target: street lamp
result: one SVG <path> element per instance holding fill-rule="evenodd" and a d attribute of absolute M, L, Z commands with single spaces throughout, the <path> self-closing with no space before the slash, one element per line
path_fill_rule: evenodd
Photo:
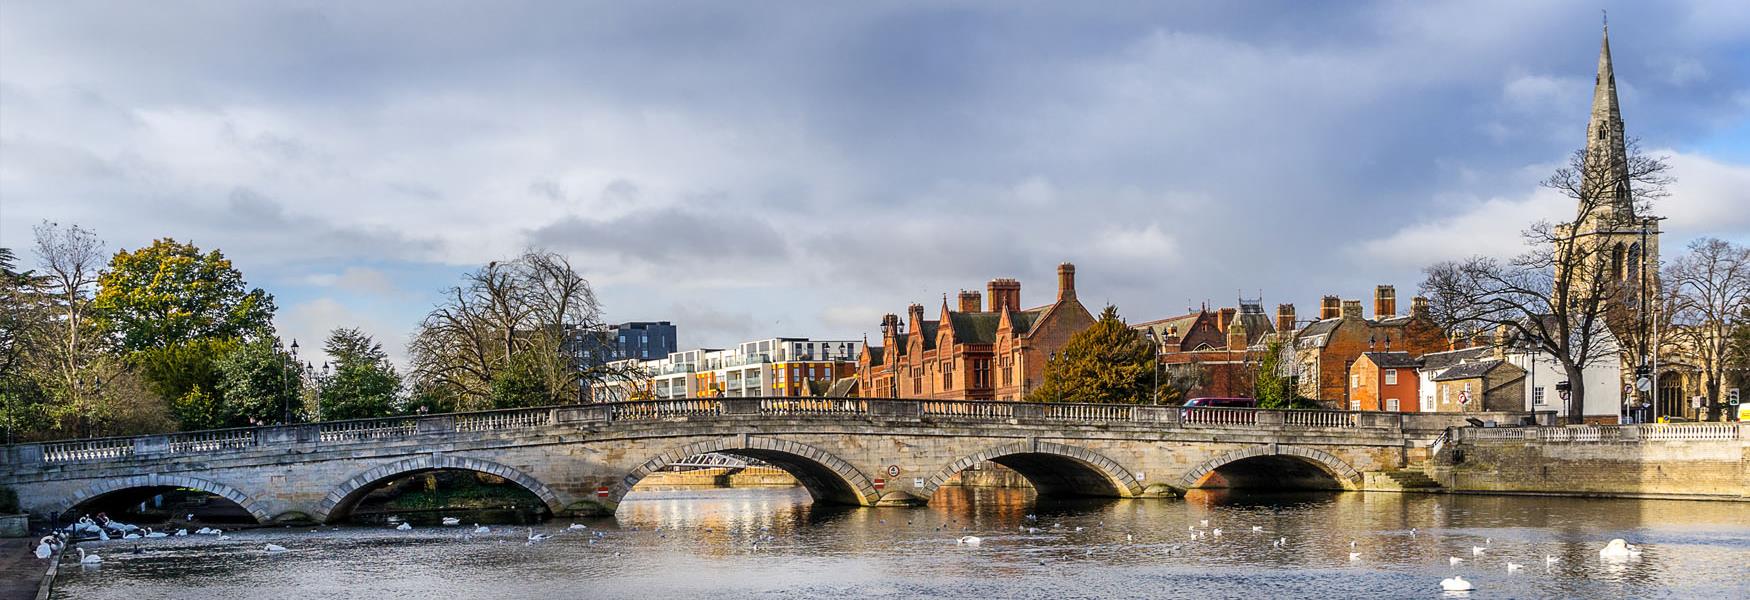
<path fill-rule="evenodd" d="M 282 391 L 282 424 L 288 424 L 291 419 L 289 407 L 289 399 L 291 392 L 290 371 L 287 372 L 287 381 L 285 387 Z M 298 355 L 299 345 L 295 337 L 290 346 L 292 370 L 296 371 L 296 367 L 298 360 Z"/>

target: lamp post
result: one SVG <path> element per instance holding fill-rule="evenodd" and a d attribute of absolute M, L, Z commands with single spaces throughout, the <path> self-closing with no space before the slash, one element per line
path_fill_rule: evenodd
<path fill-rule="evenodd" d="M 287 373 L 286 384 L 282 392 L 282 424 L 287 424 L 291 422 L 289 398 L 292 392 L 291 376 L 297 369 L 299 345 L 295 337 L 290 346 L 291 368 Z"/>

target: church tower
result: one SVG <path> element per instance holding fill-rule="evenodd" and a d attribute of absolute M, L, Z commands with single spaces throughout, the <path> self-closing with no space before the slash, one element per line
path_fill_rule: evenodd
<path fill-rule="evenodd" d="M 1594 94 L 1586 138 L 1583 168 L 1580 174 L 1580 198 L 1575 220 L 1560 227 L 1560 237 L 1572 237 L 1572 249 L 1588 263 L 1602 262 L 1595 272 L 1612 281 L 1613 295 L 1632 306 L 1639 304 L 1639 299 L 1658 290 L 1658 221 L 1638 214 L 1631 182 L 1626 136 L 1619 103 L 1606 22 L 1598 62 Z M 1558 260 L 1558 265 L 1577 266 L 1576 261 Z M 1558 241 L 1558 252 L 1564 250 Z"/>

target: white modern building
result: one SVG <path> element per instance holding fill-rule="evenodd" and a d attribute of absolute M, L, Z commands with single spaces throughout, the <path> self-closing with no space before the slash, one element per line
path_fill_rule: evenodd
<path fill-rule="evenodd" d="M 1418 370 L 1419 378 L 1420 409 L 1425 412 L 1436 411 L 1436 386 L 1433 378 L 1456 364 L 1488 360 L 1501 360 L 1527 371 L 1520 383 L 1523 387 L 1524 411 L 1555 411 L 1559 417 L 1568 417 L 1567 403 L 1559 391 L 1569 379 L 1559 360 L 1551 354 L 1513 347 L 1503 349 L 1489 346 L 1426 354 L 1421 357 L 1422 367 Z M 1615 348 L 1615 340 L 1605 333 L 1603 356 L 1594 359 L 1582 370 L 1585 389 L 1580 415 L 1589 422 L 1616 423 L 1622 411 L 1623 393 L 1620 382 L 1621 358 Z"/>
<path fill-rule="evenodd" d="M 849 340 L 814 340 L 806 338 L 770 338 L 744 342 L 731 349 L 693 349 L 671 353 L 662 359 L 617 361 L 612 365 L 645 373 L 649 379 L 607 387 L 595 399 L 599 402 L 615 401 L 641 396 L 664 399 L 722 397 L 742 397 L 809 396 L 815 387 L 823 388 L 838 378 L 853 376 L 862 342 Z"/>

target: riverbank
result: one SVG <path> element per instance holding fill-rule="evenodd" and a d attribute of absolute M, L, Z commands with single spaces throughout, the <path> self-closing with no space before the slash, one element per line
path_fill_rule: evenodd
<path fill-rule="evenodd" d="M 36 538 L 0 538 L 0 600 L 30 600 L 38 598 L 39 590 L 46 591 L 47 585 L 52 578 L 52 570 L 59 556 L 48 559 L 39 559 L 33 554 Z"/>

